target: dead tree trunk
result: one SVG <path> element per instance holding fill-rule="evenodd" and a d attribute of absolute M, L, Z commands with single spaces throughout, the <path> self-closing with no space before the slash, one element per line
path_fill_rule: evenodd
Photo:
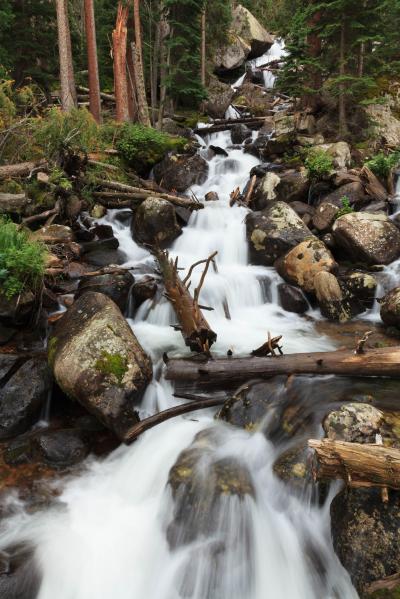
<path fill-rule="evenodd" d="M 61 99 L 62 110 L 69 112 L 77 105 L 75 83 L 73 71 L 71 47 L 70 34 L 67 5 L 66 0 L 56 0 L 59 57 L 60 73 Z"/>
<path fill-rule="evenodd" d="M 346 84 L 342 81 L 339 84 L 339 135 L 341 139 L 348 134 L 346 110 Z M 343 19 L 341 26 L 340 41 L 339 74 L 342 79 L 345 77 L 346 69 L 346 57 L 345 53 L 346 41 L 346 24 Z"/>
<path fill-rule="evenodd" d="M 189 360 L 173 359 L 168 361 L 166 372 L 166 378 L 170 380 L 195 381 L 207 385 L 231 382 L 240 382 L 258 377 L 265 378 L 280 374 L 309 374 L 326 375 L 331 374 L 357 376 L 385 376 L 400 377 L 400 347 L 388 347 L 379 349 L 367 349 L 364 353 L 358 354 L 350 350 L 342 350 L 327 352 L 291 354 L 282 356 L 272 357 L 226 358 L 210 360 L 203 363 Z"/>
<path fill-rule="evenodd" d="M 119 122 L 129 121 L 128 91 L 126 55 L 127 49 L 127 23 L 129 11 L 129 6 L 124 6 L 122 2 L 118 2 L 118 6 L 116 24 L 115 28 L 112 34 L 113 46 L 114 74 L 114 84 L 116 104 L 116 120 Z"/>
<path fill-rule="evenodd" d="M 192 265 L 185 279 L 182 281 L 178 274 L 177 260 L 170 260 L 167 252 L 157 251 L 156 255 L 165 284 L 165 295 L 171 303 L 173 307 L 179 323 L 175 328 L 181 332 L 187 346 L 190 347 L 191 351 L 208 353 L 211 346 L 216 340 L 217 336 L 203 316 L 199 302 L 199 294 L 207 273 L 209 265 L 215 256 L 215 253 L 207 259 Z M 194 291 L 193 298 L 189 292 L 190 278 L 194 267 L 201 263 L 205 263 L 206 265 L 198 287 Z"/>
<path fill-rule="evenodd" d="M 314 468 L 314 477 L 318 480 L 344 479 L 349 487 L 388 487 L 394 489 L 400 489 L 400 450 L 381 445 L 352 443 L 327 439 L 321 440 L 311 440 L 307 443 L 315 452 L 316 464 Z"/>
<path fill-rule="evenodd" d="M 96 32 L 94 8 L 93 0 L 84 0 L 85 23 L 87 47 L 89 94 L 89 107 L 90 111 L 97 123 L 101 123 L 101 106 L 100 89 L 99 74 L 97 52 Z"/>
<path fill-rule="evenodd" d="M 134 17 L 135 39 L 135 65 L 136 87 L 137 93 L 138 115 L 139 121 L 146 126 L 151 127 L 151 123 L 149 115 L 149 110 L 147 102 L 145 84 L 143 64 L 142 51 L 141 18 L 140 20 L 140 5 L 139 0 L 134 0 Z"/>

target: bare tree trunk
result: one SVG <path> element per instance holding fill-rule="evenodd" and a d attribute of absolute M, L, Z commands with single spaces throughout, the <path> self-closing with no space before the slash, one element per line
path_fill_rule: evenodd
<path fill-rule="evenodd" d="M 156 27 L 153 57 L 152 73 L 151 82 L 151 95 L 152 117 L 153 125 L 156 121 L 156 113 L 158 97 L 158 81 L 160 68 L 161 52 L 161 46 L 162 24 L 161 17 L 160 20 L 157 24 Z M 162 10 L 162 7 L 159 8 Z"/>
<path fill-rule="evenodd" d="M 143 65 L 142 48 L 141 23 L 140 16 L 140 4 L 139 0 L 134 0 L 134 16 L 135 38 L 135 71 L 138 106 L 138 116 L 141 123 L 146 126 L 151 127 L 151 123 L 149 115 L 149 112 L 146 95 L 144 75 Z"/>
<path fill-rule="evenodd" d="M 201 83 L 205 88 L 206 82 L 206 7 L 204 6 L 201 17 Z"/>
<path fill-rule="evenodd" d="M 166 79 L 170 63 L 170 49 L 167 50 L 166 45 L 166 41 L 168 34 L 169 27 L 165 18 L 160 22 L 161 30 L 161 37 L 160 42 L 161 46 L 160 51 L 160 98 L 158 120 L 158 129 L 161 129 L 163 121 L 167 90 L 166 85 Z"/>
<path fill-rule="evenodd" d="M 365 50 L 365 42 L 361 42 L 359 49 L 358 66 L 358 77 L 363 77 L 364 71 Z"/>
<path fill-rule="evenodd" d="M 93 0 L 84 0 L 86 37 L 87 45 L 88 76 L 89 88 L 89 105 L 90 111 L 97 123 L 101 123 L 101 104 L 100 91 L 99 74 L 97 53 L 96 32 L 94 8 Z"/>
<path fill-rule="evenodd" d="M 134 53 L 134 44 L 130 43 L 128 49 L 127 56 L 128 84 L 128 97 L 129 113 L 131 121 L 137 122 L 138 118 L 138 107 L 136 89 L 136 78 L 135 74 Z"/>
<path fill-rule="evenodd" d="M 345 84 L 342 80 L 339 84 L 339 136 L 342 137 L 347 135 L 348 131 L 347 124 L 346 111 L 345 88 Z M 345 50 L 346 38 L 346 26 L 344 20 L 342 20 L 340 36 L 340 46 L 339 69 L 339 75 L 341 79 L 345 76 L 346 66 Z"/>
<path fill-rule="evenodd" d="M 74 75 L 73 70 L 71 46 L 70 33 L 68 19 L 67 5 L 66 0 L 56 0 L 58 39 L 60 71 L 61 99 L 62 109 L 67 112 L 73 109 L 77 105 L 76 98 L 76 92 Z"/>
<path fill-rule="evenodd" d="M 315 30 L 316 27 L 321 19 L 321 11 L 316 11 L 310 19 L 309 24 L 311 31 L 308 35 L 307 38 L 308 53 L 311 59 L 316 59 L 320 56 L 322 47 L 321 38 L 319 34 Z M 317 92 L 322 87 L 322 79 L 320 71 L 313 66 L 310 78 L 310 88 L 316 92 L 314 93 L 308 93 L 304 99 L 304 105 L 313 109 L 317 108 L 318 102 Z"/>
<path fill-rule="evenodd" d="M 117 14 L 116 25 L 112 35 L 113 45 L 114 71 L 114 83 L 116 103 L 116 120 L 119 122 L 129 121 L 128 91 L 126 55 L 127 51 L 127 24 L 129 11 L 129 7 L 119 2 Z"/>

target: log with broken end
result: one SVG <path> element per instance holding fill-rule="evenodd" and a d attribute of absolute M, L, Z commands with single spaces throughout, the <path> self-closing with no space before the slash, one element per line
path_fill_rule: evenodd
<path fill-rule="evenodd" d="M 354 488 L 367 487 L 376 487 L 400 489 L 400 450 L 377 444 L 362 444 L 324 439 L 322 440 L 308 440 L 309 447 L 315 450 L 315 465 L 313 469 L 314 479 L 321 480 L 343 479 L 347 485 Z"/>
<path fill-rule="evenodd" d="M 358 354 L 351 350 L 342 350 L 326 352 L 289 354 L 283 356 L 269 357 L 224 358 L 205 361 L 200 365 L 194 360 L 172 359 L 168 361 L 166 369 L 166 378 L 170 380 L 193 381 L 203 384 L 216 384 L 230 382 L 242 382 L 256 377 L 265 378 L 280 374 L 302 374 L 364 376 L 383 376 L 400 377 L 400 346 L 375 349 L 368 349 L 363 354 Z"/>
<path fill-rule="evenodd" d="M 6 179 L 12 177 L 25 177 L 31 175 L 33 171 L 39 168 L 45 168 L 47 165 L 47 161 L 43 159 L 44 160 L 33 161 L 15 164 L 0 166 L 0 179 Z"/>
<path fill-rule="evenodd" d="M 200 291 L 205 279 L 209 265 L 213 259 L 216 253 L 212 255 L 204 261 L 201 261 L 189 269 L 189 274 L 183 282 L 178 275 L 177 259 L 174 261 L 170 259 L 168 253 L 157 250 L 155 252 L 165 284 L 165 294 L 167 298 L 171 303 L 173 307 L 179 323 L 178 331 L 180 330 L 187 346 L 189 346 L 192 351 L 208 353 L 211 346 L 215 341 L 217 336 L 204 317 L 198 303 Z M 194 296 L 192 297 L 189 291 L 190 275 L 194 267 L 205 261 L 205 267 L 199 285 L 194 291 Z"/>

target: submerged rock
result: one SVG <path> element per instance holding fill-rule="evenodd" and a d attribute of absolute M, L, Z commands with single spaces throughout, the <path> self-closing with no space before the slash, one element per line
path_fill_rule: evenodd
<path fill-rule="evenodd" d="M 256 264 L 262 264 L 268 266 L 273 265 L 276 259 L 284 254 L 293 247 L 312 235 L 310 231 L 296 213 L 288 204 L 281 202 L 273 202 L 261 212 L 253 212 L 248 215 L 246 219 L 247 236 L 249 244 L 251 261 Z"/>
<path fill-rule="evenodd" d="M 278 287 L 278 291 L 280 303 L 283 309 L 287 311 L 302 314 L 308 310 L 309 306 L 308 302 L 301 290 L 301 289 L 285 283 L 281 283 Z"/>
<path fill-rule="evenodd" d="M 134 239 L 139 243 L 145 245 L 153 245 L 163 247 L 167 247 L 181 234 L 182 230 L 178 222 L 174 206 L 166 200 L 155 197 L 149 197 L 138 207 L 132 220 L 131 228 Z"/>
<path fill-rule="evenodd" d="M 349 254 L 350 259 L 363 262 L 370 265 L 377 264 L 389 264 L 400 256 L 400 231 L 386 215 L 377 213 L 358 212 L 344 215 L 337 219 L 332 229 L 335 240 L 338 246 Z"/>
<path fill-rule="evenodd" d="M 159 163 L 155 166 L 153 171 L 156 182 L 160 185 L 169 190 L 175 190 L 179 192 L 183 192 L 192 185 L 204 183 L 207 178 L 208 170 L 208 164 L 199 154 L 191 155 L 178 155 L 170 153 Z"/>
<path fill-rule="evenodd" d="M 88 292 L 81 296 L 57 323 L 49 342 L 49 362 L 52 367 L 56 381 L 60 387 L 69 397 L 78 401 L 118 435 L 122 440 L 128 429 L 138 420 L 135 405 L 141 398 L 152 376 L 151 362 L 140 345 L 115 303 L 103 294 L 92 292 Z"/>

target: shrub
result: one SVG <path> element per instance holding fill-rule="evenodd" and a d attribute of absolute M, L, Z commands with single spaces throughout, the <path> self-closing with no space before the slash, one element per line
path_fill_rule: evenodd
<path fill-rule="evenodd" d="M 365 163 L 368 168 L 378 177 L 382 179 L 386 179 L 389 175 L 392 169 L 397 166 L 400 162 L 400 151 L 397 151 L 390 154 L 386 155 L 382 152 L 379 153 Z"/>
<path fill-rule="evenodd" d="M 11 221 L 0 218 L 0 270 L 1 292 L 9 299 L 27 290 L 34 292 L 40 287 L 45 269 L 45 259 L 46 251 L 44 246 L 37 242 L 30 241 L 27 232 L 21 229 Z"/>
<path fill-rule="evenodd" d="M 309 178 L 315 181 L 322 179 L 324 176 L 329 175 L 333 168 L 333 158 L 323 150 L 317 150 L 312 148 L 307 151 L 305 161 L 305 165 L 308 170 Z"/>
<path fill-rule="evenodd" d="M 137 124 L 131 124 L 127 123 L 122 126 L 116 143 L 116 147 L 126 161 L 136 170 L 140 173 L 146 170 L 150 170 L 156 163 L 160 162 L 167 152 L 173 150 L 181 150 L 187 142 L 184 138 L 171 136 L 155 129 Z"/>
<path fill-rule="evenodd" d="M 351 207 L 349 198 L 347 196 L 343 196 L 340 201 L 341 201 L 342 208 L 340 208 L 336 215 L 336 219 L 346 214 L 353 213 L 354 209 Z"/>

